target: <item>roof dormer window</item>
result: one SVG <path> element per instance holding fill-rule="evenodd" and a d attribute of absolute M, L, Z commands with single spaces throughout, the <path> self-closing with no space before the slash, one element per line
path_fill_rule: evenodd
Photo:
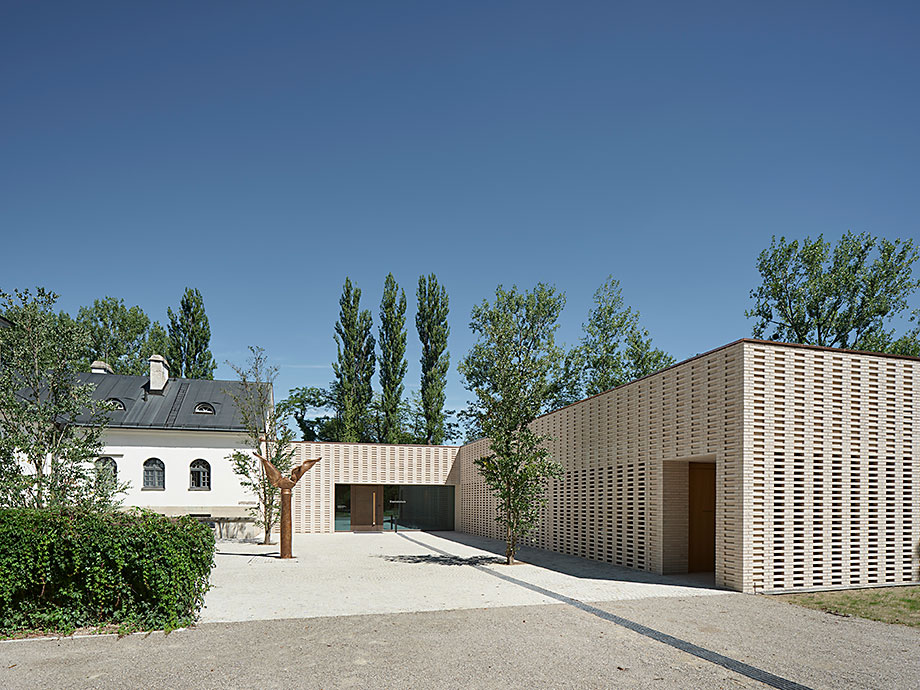
<path fill-rule="evenodd" d="M 197 414 L 214 415 L 215 411 L 214 407 L 209 403 L 205 402 L 201 402 L 195 405 L 194 413 Z"/>
<path fill-rule="evenodd" d="M 105 401 L 111 405 L 114 411 L 125 411 L 126 407 L 122 401 L 116 398 L 110 398 Z"/>

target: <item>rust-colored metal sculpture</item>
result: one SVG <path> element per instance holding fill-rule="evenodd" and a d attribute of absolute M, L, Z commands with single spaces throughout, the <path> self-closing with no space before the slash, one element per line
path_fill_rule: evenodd
<path fill-rule="evenodd" d="M 281 559 L 292 558 L 292 513 L 291 509 L 292 491 L 298 480 L 322 458 L 307 460 L 292 469 L 290 477 L 286 477 L 269 461 L 257 453 L 252 453 L 260 460 L 272 486 L 281 489 L 280 546 L 280 555 Z"/>

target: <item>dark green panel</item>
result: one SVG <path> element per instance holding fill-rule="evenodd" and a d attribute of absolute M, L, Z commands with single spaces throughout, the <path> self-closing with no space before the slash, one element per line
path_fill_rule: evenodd
<path fill-rule="evenodd" d="M 407 502 L 401 505 L 401 512 L 398 522 L 400 528 L 426 530 L 454 530 L 454 486 L 419 486 L 401 485 L 399 489 L 399 499 Z"/>

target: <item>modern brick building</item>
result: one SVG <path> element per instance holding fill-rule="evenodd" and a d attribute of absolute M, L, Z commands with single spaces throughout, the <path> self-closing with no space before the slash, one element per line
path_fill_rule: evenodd
<path fill-rule="evenodd" d="M 657 373 L 537 418 L 533 429 L 552 438 L 550 449 L 565 475 L 550 483 L 543 518 L 529 541 L 537 547 L 657 573 L 712 571 L 718 585 L 746 592 L 889 585 L 920 582 L 920 359 L 742 339 Z M 114 376 L 102 363 L 89 375 L 99 397 L 118 404 L 107 431 L 105 456 L 99 460 L 132 484 L 125 502 L 171 514 L 187 512 L 206 517 L 240 519 L 256 499 L 239 482 L 225 457 L 232 451 L 246 448 L 242 425 L 225 390 L 236 383 L 170 379 L 164 359 L 154 356 L 149 377 Z M 501 539 L 492 496 L 473 463 L 489 450 L 486 438 L 460 447 L 298 442 L 296 460 L 323 458 L 294 489 L 294 529 L 300 533 L 405 528 L 452 529 Z"/>
<path fill-rule="evenodd" d="M 713 571 L 718 585 L 746 592 L 890 585 L 917 582 L 920 526 L 920 359 L 742 339 L 655 374 L 543 416 L 533 422 L 536 432 L 552 435 L 551 454 L 564 466 L 565 476 L 551 482 L 542 522 L 530 540 L 538 547 L 658 573 Z M 489 449 L 487 439 L 459 447 L 387 446 L 364 444 L 298 444 L 299 456 L 325 458 L 295 488 L 295 531 L 318 532 L 355 528 L 388 529 L 397 520 L 392 505 L 425 513 L 414 525 L 457 530 L 501 539 L 492 497 L 472 462 Z"/>

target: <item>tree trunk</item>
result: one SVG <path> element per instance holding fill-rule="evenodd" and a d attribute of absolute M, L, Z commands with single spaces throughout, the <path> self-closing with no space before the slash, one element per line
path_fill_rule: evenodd
<path fill-rule="evenodd" d="M 512 512 L 510 506 L 506 511 L 506 565 L 514 565 L 514 555 L 515 557 L 514 548 L 513 527 Z"/>

